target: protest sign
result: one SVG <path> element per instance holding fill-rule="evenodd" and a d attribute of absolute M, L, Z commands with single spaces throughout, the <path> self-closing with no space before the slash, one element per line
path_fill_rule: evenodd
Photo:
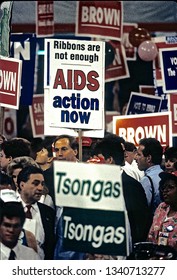
<path fill-rule="evenodd" d="M 48 94 L 49 94 L 47 106 L 49 115 L 49 125 L 53 127 L 78 129 L 89 130 L 87 129 L 104 130 L 104 63 L 105 43 L 96 41 L 63 40 L 57 39 L 45 39 L 45 52 L 46 50 L 45 63 L 44 80 L 45 88 L 48 88 Z"/>
<path fill-rule="evenodd" d="M 163 85 L 163 91 L 166 93 L 177 93 L 177 48 L 165 48 L 159 50 L 160 60 L 162 77 Z"/>
<path fill-rule="evenodd" d="M 160 142 L 163 147 L 170 146 L 172 145 L 172 129 L 171 112 L 164 112 L 162 113 L 140 114 L 136 115 L 124 116 L 113 117 L 113 133 L 122 137 L 127 141 L 134 143 L 137 147 L 139 144 L 139 140 L 143 138 L 153 137 L 160 141 Z"/>
<path fill-rule="evenodd" d="M 36 47 L 37 43 L 35 34 L 11 34 L 10 39 L 10 56 L 16 59 L 18 59 L 22 61 L 22 66 L 23 64 L 22 71 L 21 84 L 21 88 L 20 105 L 30 105 L 32 104 L 34 88 L 34 71 L 35 67 L 36 51 Z M 28 77 L 27 75 L 28 72 Z"/>
<path fill-rule="evenodd" d="M 6 107 L 4 109 L 4 113 L 3 130 L 3 135 L 8 139 L 12 139 L 10 138 L 16 137 L 17 133 L 17 120 L 16 111 L 15 109 L 11 109 Z"/>
<path fill-rule="evenodd" d="M 36 33 L 37 37 L 44 37 L 54 35 L 54 4 L 53 2 L 55 1 L 36 1 Z"/>
<path fill-rule="evenodd" d="M 0 106 L 14 109 L 18 109 L 19 107 L 20 91 L 21 79 L 21 75 L 22 61 L 17 59 L 0 56 Z"/>
<path fill-rule="evenodd" d="M 108 2 L 102 1 L 77 1 L 76 22 L 76 29 L 75 34 L 81 36 L 88 36 L 95 37 L 104 38 L 121 41 L 122 37 L 123 21 L 123 8 L 122 1 L 106 1 Z"/>
<path fill-rule="evenodd" d="M 118 41 L 109 41 L 109 42 L 112 46 L 114 48 L 115 56 L 113 62 L 106 68 L 105 79 L 106 82 L 114 81 L 127 78 L 131 76 L 130 75 L 127 62 L 125 50 L 124 46 Z"/>
<path fill-rule="evenodd" d="M 29 106 L 29 110 L 31 123 L 32 127 L 33 137 L 43 137 L 44 135 L 44 94 L 37 94 L 33 95 L 33 102 L 31 106 Z"/>
<path fill-rule="evenodd" d="M 142 93 L 151 95 L 155 95 L 155 87 L 150 85 L 139 85 L 139 92 Z"/>
<path fill-rule="evenodd" d="M 177 48 L 177 36 L 158 36 L 151 39 L 153 40 L 153 41 L 156 45 L 158 49 L 158 51 L 167 48 Z M 161 68 L 162 67 L 160 61 L 160 52 L 158 52 L 158 54 L 156 58 L 155 58 L 153 62 L 153 66 L 154 72 L 153 70 L 155 85 L 156 83 L 156 87 L 159 87 L 163 85 L 162 77 Z"/>
<path fill-rule="evenodd" d="M 79 246 L 81 248 L 79 251 L 97 253 L 127 255 L 128 250 L 127 243 L 128 237 L 127 216 L 123 194 L 120 166 L 112 165 L 99 165 L 82 163 L 64 162 L 54 161 L 55 200 L 57 205 L 64 206 L 63 216 L 64 226 L 64 243 L 67 249 L 78 251 Z"/>
<path fill-rule="evenodd" d="M 138 27 L 138 24 L 134 23 L 129 23 L 125 22 L 127 23 L 123 23 L 123 29 L 122 42 L 121 40 L 123 47 L 124 45 L 126 55 L 126 59 L 130 61 L 135 61 L 137 58 L 137 48 L 133 46 L 132 45 L 130 42 L 129 37 L 129 33 L 134 29 Z"/>
<path fill-rule="evenodd" d="M 155 96 L 151 96 L 146 94 L 131 92 L 129 100 L 127 106 L 125 115 L 139 114 L 152 113 L 159 112 L 161 107 L 161 103 L 162 101 L 161 97 Z"/>
<path fill-rule="evenodd" d="M 173 93 L 169 94 L 168 95 L 168 108 L 170 112 L 171 110 L 172 118 L 172 134 L 173 136 L 177 136 L 177 94 L 171 94 Z"/>

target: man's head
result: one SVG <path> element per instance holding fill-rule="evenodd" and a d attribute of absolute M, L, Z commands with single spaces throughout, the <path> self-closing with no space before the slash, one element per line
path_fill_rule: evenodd
<path fill-rule="evenodd" d="M 28 156 L 20 156 L 22 157 L 17 157 L 13 159 L 7 167 L 7 174 L 12 178 L 13 188 L 16 190 L 18 190 L 17 182 L 17 178 L 20 171 L 24 168 L 28 166 L 35 166 L 39 167 L 39 166 L 35 161 L 34 159 Z"/>
<path fill-rule="evenodd" d="M 93 158 L 93 156 L 104 157 L 105 161 L 105 163 L 110 164 L 123 165 L 125 164 L 124 159 L 124 146 L 125 140 L 121 137 L 118 136 L 114 134 L 110 134 L 108 135 L 107 135 L 101 140 L 96 143 L 91 153 Z"/>
<path fill-rule="evenodd" d="M 17 182 L 18 187 L 21 197 L 24 202 L 28 204 L 32 204 L 40 200 L 41 197 L 43 193 L 44 187 L 45 185 L 43 172 L 41 168 L 34 166 L 29 166 L 24 168 L 23 168 L 18 175 Z"/>
<path fill-rule="evenodd" d="M 8 165 L 12 160 L 14 158 L 21 156 L 30 156 L 30 146 L 29 142 L 25 141 L 25 139 L 21 138 L 13 138 L 13 139 L 5 141 L 1 144 L 1 149 L 0 154 L 1 152 L 0 161 L 1 169 L 6 171 Z"/>
<path fill-rule="evenodd" d="M 154 165 L 160 165 L 162 162 L 163 148 L 158 140 L 154 138 L 144 138 L 139 141 L 139 146 L 137 150 L 136 159 L 138 166 L 139 170 L 144 171 L 150 167 Z"/>
<path fill-rule="evenodd" d="M 53 146 L 52 148 L 53 141 L 47 139 L 41 144 L 41 148 L 36 152 L 36 158 L 35 160 L 40 166 L 43 170 L 46 169 L 51 165 L 54 157 L 53 156 Z"/>
<path fill-rule="evenodd" d="M 6 202 L 2 204 L 0 211 L 0 241 L 6 246 L 10 248 L 12 248 L 17 244 L 19 236 L 23 227 L 23 226 L 25 219 L 25 215 L 23 207 L 21 203 L 19 202 Z"/>
<path fill-rule="evenodd" d="M 125 149 L 125 161 L 126 161 L 130 164 L 132 163 L 135 158 L 137 151 L 137 149 L 135 145 L 134 144 L 134 143 L 126 141 L 125 140 L 125 145 L 124 143 Z"/>
<path fill-rule="evenodd" d="M 78 147 L 78 143 L 76 138 L 68 135 L 61 135 L 55 139 L 54 144 L 54 148 L 55 156 L 57 160 L 75 161 L 77 161 Z"/>

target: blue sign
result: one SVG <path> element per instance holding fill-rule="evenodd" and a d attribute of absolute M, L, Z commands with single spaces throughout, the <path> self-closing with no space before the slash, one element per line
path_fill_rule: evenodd
<path fill-rule="evenodd" d="M 176 93 L 177 91 L 177 49 L 175 48 L 169 48 L 165 49 L 159 49 L 161 68 L 162 73 L 163 87 L 164 93 Z"/>
<path fill-rule="evenodd" d="M 21 91 L 20 104 L 23 105 L 31 105 L 32 103 L 34 88 L 34 72 L 35 66 L 36 44 L 36 38 L 34 34 L 11 34 L 10 39 L 10 57 L 13 57 L 22 60 L 22 64 Z"/>
<path fill-rule="evenodd" d="M 160 111 L 161 104 L 162 100 L 161 97 L 158 97 L 150 95 L 137 93 L 132 92 L 127 107 L 126 115 L 140 114 L 155 113 Z"/>

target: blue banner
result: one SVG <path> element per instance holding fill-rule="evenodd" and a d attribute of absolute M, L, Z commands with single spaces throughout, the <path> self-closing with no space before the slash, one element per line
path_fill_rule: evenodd
<path fill-rule="evenodd" d="M 34 88 L 34 76 L 35 66 L 36 44 L 36 38 L 35 34 L 11 34 L 10 39 L 10 57 L 13 57 L 22 60 L 22 67 L 21 90 L 20 105 L 31 105 L 32 103 Z"/>

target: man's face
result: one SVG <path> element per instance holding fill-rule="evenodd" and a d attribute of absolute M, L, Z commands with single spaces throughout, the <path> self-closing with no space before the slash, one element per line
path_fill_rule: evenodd
<path fill-rule="evenodd" d="M 39 201 L 43 193 L 44 186 L 45 184 L 43 175 L 39 173 L 40 174 L 36 173 L 38 174 L 31 174 L 28 181 L 26 182 L 21 181 L 20 184 L 21 191 L 20 193 L 22 198 L 25 203 L 29 203 L 31 204 L 36 202 Z"/>
<path fill-rule="evenodd" d="M 139 170 L 143 171 L 147 169 L 149 167 L 148 162 L 148 161 L 147 157 L 144 156 L 142 151 L 143 151 L 145 147 L 142 145 L 140 145 L 137 150 L 136 156 L 136 160 Z"/>
<path fill-rule="evenodd" d="M 8 165 L 10 162 L 10 158 L 6 158 L 6 156 L 3 150 L 1 150 L 0 153 L 0 169 L 6 171 L 6 169 Z"/>
<path fill-rule="evenodd" d="M 22 228 L 21 222 L 19 217 L 14 217 L 10 219 L 6 217 L 4 217 L 2 222 L 0 226 L 0 241 L 6 246 L 10 248 L 12 248 L 17 244 L 19 236 L 21 232 Z"/>
<path fill-rule="evenodd" d="M 127 161 L 130 165 L 132 163 L 135 158 L 137 151 L 129 151 L 125 150 L 124 155 L 125 153 L 125 161 Z"/>
<path fill-rule="evenodd" d="M 48 155 L 48 150 L 44 148 L 43 148 L 38 152 L 36 153 L 36 157 L 35 161 L 39 164 L 46 164 L 47 163 L 49 158 Z"/>
<path fill-rule="evenodd" d="M 66 138 L 62 138 L 58 140 L 55 144 L 54 149 L 57 160 L 75 161 L 77 160 L 76 156 L 77 154 L 77 150 L 73 150 L 70 145 L 69 141 L 70 140 Z"/>

